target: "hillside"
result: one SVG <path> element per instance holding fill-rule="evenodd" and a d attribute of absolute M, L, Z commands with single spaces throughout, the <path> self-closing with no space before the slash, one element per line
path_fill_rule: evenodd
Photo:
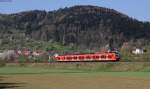
<path fill-rule="evenodd" d="M 136 44 L 137 46 L 147 44 L 150 40 L 150 23 L 148 22 L 142 22 L 132 18 L 115 10 L 101 7 L 93 6 L 75 6 L 73 7 L 60 9 L 55 11 L 45 12 L 47 11 L 40 11 L 38 10 L 22 12 L 18 13 L 5 15 L 6 14 L 0 14 L 0 46 L 6 48 L 4 47 L 14 48 L 23 47 L 25 43 L 32 42 L 33 40 L 37 40 L 35 41 L 41 40 L 47 42 L 56 42 L 60 43 L 64 45 L 69 45 L 81 48 L 102 48 L 108 45 L 112 48 L 120 48 L 126 42 L 128 42 L 135 45 Z"/>

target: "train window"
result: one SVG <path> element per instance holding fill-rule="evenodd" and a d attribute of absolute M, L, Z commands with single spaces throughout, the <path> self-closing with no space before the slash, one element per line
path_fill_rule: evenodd
<path fill-rule="evenodd" d="M 84 59 L 82 56 L 81 59 Z"/>
<path fill-rule="evenodd" d="M 72 57 L 69 57 L 70 60 L 72 60 Z"/>
<path fill-rule="evenodd" d="M 68 60 L 71 60 L 73 58 L 71 57 L 67 57 Z"/>
<path fill-rule="evenodd" d="M 77 59 L 77 57 L 75 56 L 72 58 Z"/>
<path fill-rule="evenodd" d="M 80 56 L 79 59 L 84 59 L 84 57 L 82 56 Z"/>
<path fill-rule="evenodd" d="M 91 57 L 90 56 L 86 56 L 87 59 L 91 59 Z"/>
<path fill-rule="evenodd" d="M 108 58 L 112 58 L 112 56 L 110 55 L 108 55 Z"/>
<path fill-rule="evenodd" d="M 101 58 L 106 58 L 106 56 L 104 55 L 102 55 Z"/>
<path fill-rule="evenodd" d="M 66 57 L 66 59 L 69 59 L 69 57 Z"/>
<path fill-rule="evenodd" d="M 79 59 L 82 59 L 81 55 L 80 57 L 79 55 Z"/>
<path fill-rule="evenodd" d="M 96 56 L 96 58 L 99 58 L 99 56 Z"/>
<path fill-rule="evenodd" d="M 93 59 L 97 58 L 95 57 L 97 56 L 93 56 Z"/>
<path fill-rule="evenodd" d="M 82 56 L 82 59 L 84 59 L 84 56 Z"/>

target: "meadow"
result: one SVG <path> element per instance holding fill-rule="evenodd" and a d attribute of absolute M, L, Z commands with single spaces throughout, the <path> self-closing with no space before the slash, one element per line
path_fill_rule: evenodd
<path fill-rule="evenodd" d="M 65 66 L 65 67 L 58 63 L 59 64 L 35 64 L 23 66 L 18 66 L 15 64 L 10 64 L 4 67 L 1 67 L 0 70 L 0 89 L 149 89 L 150 85 L 149 86 L 150 80 L 150 72 L 148 71 L 138 71 L 140 70 L 130 71 L 107 71 L 101 70 L 101 68 L 96 69 L 92 68 L 90 70 L 91 65 L 95 65 L 95 62 L 94 64 L 90 64 L 86 63 L 79 65 L 79 63 L 76 64 L 78 64 L 78 69 L 74 67 L 77 67 L 75 64 L 69 64 Z M 96 66 L 100 65 L 102 68 L 102 64 L 106 66 L 106 64 L 107 64 L 107 68 L 109 68 L 108 65 L 113 68 L 113 64 L 108 63 L 104 64 L 102 63 L 96 63 Z M 84 66 L 82 65 L 87 66 L 87 69 L 83 68 L 80 67 Z M 70 67 L 70 68 L 67 67 L 71 66 Z"/>

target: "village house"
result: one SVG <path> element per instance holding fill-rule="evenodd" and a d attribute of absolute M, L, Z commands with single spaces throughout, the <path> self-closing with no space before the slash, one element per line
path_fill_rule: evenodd
<path fill-rule="evenodd" d="M 132 53 L 136 55 L 141 54 L 142 54 L 146 51 L 145 50 L 140 48 L 135 48 L 137 49 L 132 50 Z"/>

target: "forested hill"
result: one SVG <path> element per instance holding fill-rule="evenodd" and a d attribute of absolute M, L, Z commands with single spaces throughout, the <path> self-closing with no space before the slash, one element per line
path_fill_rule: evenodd
<path fill-rule="evenodd" d="M 97 47 L 103 47 L 109 44 L 110 46 L 115 47 L 120 47 L 122 46 L 124 42 L 139 42 L 139 40 L 142 44 L 144 42 L 148 42 L 150 39 L 150 23 L 148 22 L 142 22 L 135 19 L 130 18 L 130 17 L 115 10 L 101 7 L 93 6 L 73 6 L 75 7 L 66 8 L 48 12 L 44 11 L 40 11 L 38 10 L 22 12 L 19 13 L 6 15 L 2 14 L 0 16 L 0 45 L 10 44 L 9 43 L 9 42 L 13 43 L 16 45 L 18 44 L 14 42 L 20 42 L 26 40 L 32 39 L 37 40 L 41 40 L 55 42 L 59 42 L 65 45 L 70 45 L 70 44 L 75 46 L 88 48 Z"/>

